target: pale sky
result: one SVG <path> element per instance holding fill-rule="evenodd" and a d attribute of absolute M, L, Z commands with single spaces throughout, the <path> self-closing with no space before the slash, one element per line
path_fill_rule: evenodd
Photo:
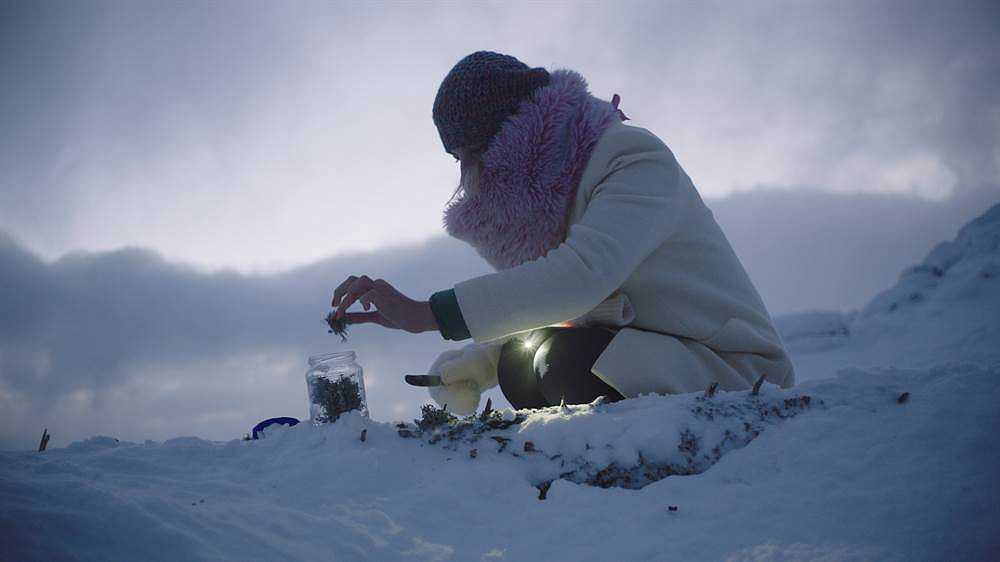
<path fill-rule="evenodd" d="M 762 186 L 806 186 L 840 192 L 895 192 L 941 200 L 959 185 L 992 184 L 1000 168 L 998 3 L 908 2 L 532 3 L 88 2 L 4 2 L 0 38 L 0 118 L 0 228 L 49 260 L 76 249 L 103 250 L 139 245 L 205 269 L 273 272 L 335 254 L 424 239 L 441 233 L 441 209 L 457 182 L 458 166 L 443 150 L 431 118 L 432 100 L 444 75 L 463 56 L 480 48 L 514 55 L 530 66 L 576 69 L 603 100 L 618 92 L 631 124 L 649 128 L 669 145 L 707 199 Z"/>
<path fill-rule="evenodd" d="M 99 433 L 137 441 L 193 435 L 211 439 L 238 438 L 263 418 L 285 415 L 307 417 L 304 378 L 308 355 L 350 348 L 365 368 L 369 405 L 375 420 L 412 419 L 429 396 L 401 382 L 404 374 L 425 372 L 438 353 L 470 342 L 446 342 L 436 333 L 415 334 L 359 325 L 343 345 L 321 325 L 334 286 L 352 273 L 383 277 L 416 299 L 490 269 L 468 246 L 444 235 L 441 212 L 459 177 L 458 164 L 443 150 L 430 113 L 439 83 L 457 61 L 474 50 L 499 50 L 535 67 L 575 69 L 586 78 L 594 95 L 608 100 L 617 92 L 630 124 L 647 128 L 666 142 L 699 188 L 774 316 L 813 309 L 854 310 L 894 283 L 899 273 L 1000 199 L 1000 4 L 994 2 L 835 2 L 605 3 L 13 2 L 0 0 L 0 406 L 0 449 L 35 447 L 44 426 L 53 434 L 52 448 Z M 494 405 L 507 404 L 495 387 Z"/>

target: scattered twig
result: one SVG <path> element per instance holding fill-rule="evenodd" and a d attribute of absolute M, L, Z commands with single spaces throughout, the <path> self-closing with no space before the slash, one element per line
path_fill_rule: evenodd
<path fill-rule="evenodd" d="M 902 404 L 908 402 L 910 396 L 910 392 L 903 392 L 897 399 L 897 403 Z"/>
<path fill-rule="evenodd" d="M 670 505 L 672 506 L 668 506 L 668 511 L 673 512 L 677 512 L 678 510 L 678 506 L 676 506 Z"/>
<path fill-rule="evenodd" d="M 477 450 L 476 448 L 472 448 L 469 452 L 469 457 L 475 459 L 473 458 L 477 458 Z"/>
<path fill-rule="evenodd" d="M 360 440 L 361 442 L 365 442 L 366 441 L 367 429 L 363 429 L 360 436 Z"/>
<path fill-rule="evenodd" d="M 551 486 L 552 481 L 547 481 L 537 485 L 539 491 L 538 500 L 545 500 L 547 496 L 547 493 Z"/>
<path fill-rule="evenodd" d="M 49 441 L 51 436 L 47 433 L 47 428 L 45 428 L 39 445 L 38 452 L 42 452 L 46 450 Z"/>
<path fill-rule="evenodd" d="M 788 398 L 784 399 L 784 405 L 786 409 L 803 408 L 809 406 L 811 402 L 811 396 L 807 395 L 801 395 L 797 397 Z"/>
<path fill-rule="evenodd" d="M 758 395 L 763 382 L 764 382 L 765 376 L 761 375 L 754 384 L 752 388 L 751 395 Z"/>
<path fill-rule="evenodd" d="M 570 410 L 566 404 L 565 400 L 565 396 L 564 395 L 561 399 L 560 404 L 560 411 L 564 413 L 569 413 Z"/>
<path fill-rule="evenodd" d="M 526 441 L 523 446 L 524 453 L 525 452 L 537 452 L 533 442 L 531 441 Z"/>
<path fill-rule="evenodd" d="M 717 381 L 710 384 L 705 391 L 704 396 L 709 397 L 714 396 L 718 387 L 718 383 Z"/>
<path fill-rule="evenodd" d="M 420 420 L 415 419 L 414 421 L 421 430 L 426 430 L 441 425 L 447 425 L 457 420 L 457 418 L 449 412 L 447 412 L 447 403 L 442 408 L 438 409 L 432 404 L 424 404 L 421 409 L 422 416 Z"/>
<path fill-rule="evenodd" d="M 492 410 L 492 405 L 491 398 L 488 398 L 487 402 L 483 411 L 479 417 L 480 421 L 485 421 L 488 419 L 489 415 Z"/>
<path fill-rule="evenodd" d="M 497 452 L 503 452 L 511 439 L 500 436 L 491 436 L 492 439 L 496 441 L 500 444 L 500 448 Z"/>

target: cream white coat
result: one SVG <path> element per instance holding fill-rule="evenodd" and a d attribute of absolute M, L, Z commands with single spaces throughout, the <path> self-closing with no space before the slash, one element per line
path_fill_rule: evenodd
<path fill-rule="evenodd" d="M 646 128 L 614 122 L 601 136 L 584 170 L 568 220 L 566 241 L 536 260 L 457 283 L 454 292 L 474 343 L 441 354 L 429 370 L 442 376 L 446 386 L 430 388 L 432 398 L 456 413 L 470 413 L 477 408 L 481 391 L 497 384 L 496 368 L 503 343 L 532 329 L 569 322 L 575 325 L 602 324 L 620 327 L 616 335 L 592 367 L 592 372 L 628 398 L 645 393 L 682 393 L 703 390 L 714 381 L 724 390 L 748 389 L 759 376 L 786 389 L 795 383 L 794 369 L 761 298 L 713 216 L 669 148 Z"/>

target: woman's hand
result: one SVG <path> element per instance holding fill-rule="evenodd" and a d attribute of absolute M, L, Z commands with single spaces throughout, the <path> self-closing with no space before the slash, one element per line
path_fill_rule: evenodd
<path fill-rule="evenodd" d="M 389 328 L 400 329 L 413 333 L 438 330 L 438 326 L 428 301 L 418 301 L 408 298 L 382 279 L 371 280 L 367 275 L 349 277 L 335 290 L 331 305 L 337 308 L 336 314 L 337 318 L 344 318 L 348 324 L 376 323 Z M 375 304 L 376 310 L 368 312 L 349 313 L 345 311 L 355 302 L 359 300 L 366 311 L 371 310 L 371 305 Z"/>

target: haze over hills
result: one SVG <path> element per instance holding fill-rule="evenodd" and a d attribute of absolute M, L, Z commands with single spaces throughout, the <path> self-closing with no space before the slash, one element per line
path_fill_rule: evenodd
<path fill-rule="evenodd" d="M 0 449 L 35 447 L 42 427 L 49 427 L 55 447 L 94 434 L 115 434 L 129 439 L 166 438 L 182 432 L 219 440 L 242 434 L 260 419 L 277 415 L 305 416 L 303 376 L 309 354 L 345 348 L 355 349 L 365 370 L 372 416 L 382 420 L 406 418 L 430 400 L 425 391 L 402 383 L 403 374 L 423 372 L 440 352 L 458 345 L 432 333 L 414 335 L 371 326 L 355 326 L 346 345 L 328 335 L 321 321 L 335 285 L 352 273 L 386 278 L 405 294 L 419 299 L 462 280 L 491 270 L 466 244 L 443 236 L 425 242 L 335 257 L 274 275 L 246 275 L 231 271 L 206 272 L 166 260 L 152 251 L 131 248 L 112 252 L 71 254 L 51 263 L 42 260 L 12 239 L 0 237 L 0 278 L 5 288 L 0 298 Z M 855 309 L 895 280 L 900 270 L 917 261 L 939 240 L 952 238 L 961 226 L 997 200 L 997 191 L 964 192 L 941 204 L 895 195 L 840 195 L 808 190 L 761 190 L 708 202 L 775 317 L 802 310 Z M 496 404 L 507 404 L 496 387 L 488 394 Z"/>

